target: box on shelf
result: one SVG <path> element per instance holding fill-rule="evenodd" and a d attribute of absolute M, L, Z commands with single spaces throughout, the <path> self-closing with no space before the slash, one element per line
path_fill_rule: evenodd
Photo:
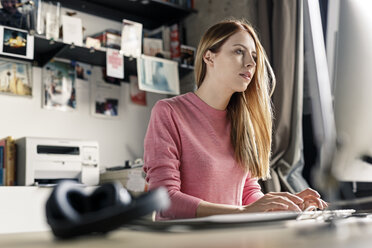
<path fill-rule="evenodd" d="M 121 47 L 121 36 L 120 31 L 115 30 L 111 29 L 107 29 L 99 33 L 92 35 L 91 35 L 88 37 L 94 38 L 100 40 L 101 44 L 101 47 L 107 47 L 116 49 L 120 49 Z"/>

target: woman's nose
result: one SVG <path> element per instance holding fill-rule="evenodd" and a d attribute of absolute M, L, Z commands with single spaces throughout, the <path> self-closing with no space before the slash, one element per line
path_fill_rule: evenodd
<path fill-rule="evenodd" d="M 247 56 L 246 57 L 244 62 L 244 66 L 247 67 L 255 67 L 256 65 L 255 59 L 250 55 L 249 55 Z"/>

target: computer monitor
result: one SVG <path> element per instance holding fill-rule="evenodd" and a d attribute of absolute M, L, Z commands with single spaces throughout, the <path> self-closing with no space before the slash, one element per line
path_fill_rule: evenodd
<path fill-rule="evenodd" d="M 315 133 L 315 139 L 320 151 L 316 184 L 325 189 L 334 191 L 338 184 L 334 182 L 372 182 L 372 111 L 370 107 L 372 103 L 372 78 L 370 74 L 372 70 L 372 31 L 372 1 L 358 0 L 341 0 L 337 10 L 329 8 L 330 11 L 338 11 L 338 28 L 333 30 L 328 29 L 327 38 L 334 36 L 334 57 L 330 58 L 335 64 L 331 68 L 333 72 L 331 85 L 327 62 L 318 1 L 310 0 L 304 0 L 304 6 L 305 60 L 307 75 L 312 102 L 313 125 Z"/>
<path fill-rule="evenodd" d="M 335 48 L 333 84 L 334 104 L 334 113 L 336 125 L 337 139 L 337 148 L 335 151 L 332 168 L 333 174 L 341 181 L 372 182 L 372 74 L 372 1 L 358 0 L 344 0 L 340 2 L 338 31 L 335 39 L 336 43 Z"/>

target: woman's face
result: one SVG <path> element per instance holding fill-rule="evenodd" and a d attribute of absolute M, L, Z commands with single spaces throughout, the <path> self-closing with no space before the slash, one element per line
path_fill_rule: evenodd
<path fill-rule="evenodd" d="M 211 55 L 212 62 L 207 70 L 214 82 L 218 83 L 217 87 L 222 86 L 226 90 L 234 92 L 242 92 L 246 90 L 254 75 L 256 68 L 256 58 L 257 56 L 255 42 L 249 33 L 245 31 L 240 31 L 229 37 L 217 53 L 207 52 L 205 56 Z"/>

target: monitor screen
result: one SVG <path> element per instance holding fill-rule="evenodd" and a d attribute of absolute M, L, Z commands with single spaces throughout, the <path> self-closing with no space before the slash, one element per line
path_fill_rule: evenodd
<path fill-rule="evenodd" d="M 337 190 L 338 182 L 372 182 L 372 109 L 372 78 L 370 74 L 372 70 L 372 1 L 358 0 L 341 0 L 337 9 L 329 9 L 329 11 L 337 11 L 338 25 L 337 29 L 326 29 L 334 35 L 334 57 L 330 58 L 333 62 L 331 83 L 329 74 L 318 1 L 304 0 L 304 37 L 305 59 L 305 77 L 308 83 L 311 99 L 314 139 L 319 151 L 317 171 L 314 183 L 321 189 L 331 191 Z M 327 39 L 331 36 L 327 33 Z"/>
<path fill-rule="evenodd" d="M 337 149 L 335 150 L 332 167 L 332 171 L 338 180 L 343 181 L 372 182 L 372 81 L 372 12 L 372 1 L 358 0 L 342 0 L 339 6 L 339 16 L 338 29 L 335 33 L 334 60 L 333 88 L 334 100 L 334 114 L 336 126 L 337 138 Z"/>

